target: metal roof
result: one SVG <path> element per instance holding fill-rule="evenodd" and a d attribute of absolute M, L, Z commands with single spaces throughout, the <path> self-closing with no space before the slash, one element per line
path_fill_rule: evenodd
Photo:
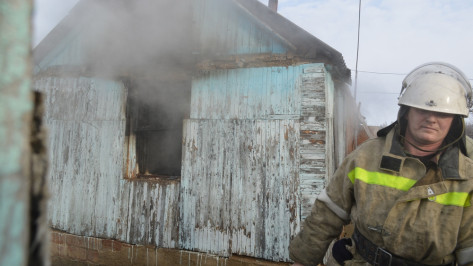
<path fill-rule="evenodd" d="M 265 5 L 256 0 L 231 0 L 235 4 L 269 31 L 278 37 L 292 50 L 295 55 L 327 64 L 331 66 L 330 71 L 334 74 L 336 79 L 342 80 L 344 82 L 351 83 L 351 71 L 347 67 L 343 58 L 342 54 L 322 41 L 303 29 L 281 15 L 273 11 Z M 44 58 L 65 36 L 68 33 L 76 27 L 76 23 L 90 19 L 93 19 L 93 11 L 89 7 L 93 1 L 89 0 L 81 0 L 76 5 L 69 13 L 34 49 L 34 59 L 36 63 Z M 123 1 L 95 0 L 95 2 L 100 1 L 108 5 L 119 5 Z"/>

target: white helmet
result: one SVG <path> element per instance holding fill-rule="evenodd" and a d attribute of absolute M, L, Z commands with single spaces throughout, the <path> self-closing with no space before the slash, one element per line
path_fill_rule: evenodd
<path fill-rule="evenodd" d="M 419 66 L 410 72 L 403 81 L 398 104 L 436 112 L 463 115 L 461 116 L 467 117 L 472 106 L 472 88 L 466 76 L 457 68 L 449 64 L 441 62 L 431 62 Z"/>

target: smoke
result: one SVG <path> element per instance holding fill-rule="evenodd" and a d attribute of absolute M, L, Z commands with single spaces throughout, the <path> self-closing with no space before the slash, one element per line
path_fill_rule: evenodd
<path fill-rule="evenodd" d="M 159 73 L 160 68 L 181 67 L 190 63 L 192 29 L 190 0 L 173 1 L 169 0 L 140 0 L 128 1 L 122 0 L 118 1 L 104 0 L 87 0 L 87 9 L 91 13 L 87 15 L 90 19 L 85 26 L 86 35 L 85 50 L 86 63 L 96 71 L 106 72 L 113 74 L 126 75 L 132 73 L 138 73 L 142 75 Z"/>
<path fill-rule="evenodd" d="M 83 3 L 84 9 L 90 11 L 87 15 L 88 19 L 83 27 L 83 33 L 86 37 L 83 43 L 85 66 L 94 76 L 103 76 L 124 81 L 128 89 L 128 112 L 132 114 L 132 125 L 131 134 L 137 134 L 137 157 L 141 174 L 164 175 L 180 175 L 182 132 L 183 119 L 188 118 L 190 111 L 190 94 L 192 73 L 194 64 L 192 54 L 192 27 L 191 0 L 136 0 L 132 1 L 120 0 L 88 0 Z"/>
<path fill-rule="evenodd" d="M 143 147 L 141 151 L 137 149 L 137 159 L 141 173 L 176 175 L 180 173 L 183 120 L 190 117 L 191 101 L 191 83 L 197 61 L 202 54 L 211 55 L 221 54 L 224 40 L 216 34 L 225 34 L 227 30 L 225 22 L 218 23 L 206 19 L 208 10 L 222 12 L 226 11 L 228 0 L 132 0 L 80 0 L 63 20 L 35 49 L 35 59 L 37 63 L 37 74 L 46 75 L 70 75 L 71 73 L 123 82 L 128 94 L 126 110 L 128 123 L 126 133 L 136 135 L 136 147 Z M 56 59 L 53 52 L 63 51 Z M 45 64 L 39 65 L 42 59 L 46 59 Z M 205 34 L 205 40 L 201 38 Z"/>

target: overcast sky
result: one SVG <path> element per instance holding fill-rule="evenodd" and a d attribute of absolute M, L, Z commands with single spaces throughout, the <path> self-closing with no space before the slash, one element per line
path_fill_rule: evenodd
<path fill-rule="evenodd" d="M 423 63 L 433 61 L 445 61 L 458 67 L 467 75 L 471 83 L 473 78 L 473 36 L 472 32 L 473 26 L 473 1 L 454 0 L 362 0 L 361 11 L 360 38 L 356 98 L 361 105 L 361 111 L 370 126 L 389 123 L 395 120 L 397 111 L 397 99 L 403 77 L 413 68 Z M 279 13 L 337 50 L 344 56 L 346 64 L 352 71 L 353 86 L 356 80 L 355 69 L 356 65 L 359 0 L 279 0 Z M 34 35 L 34 45 L 47 35 L 79 0 L 35 0 Z M 268 0 L 258 0 L 266 5 Z"/>

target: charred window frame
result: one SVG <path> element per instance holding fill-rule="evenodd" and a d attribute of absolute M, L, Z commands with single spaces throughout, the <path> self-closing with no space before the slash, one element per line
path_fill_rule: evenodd
<path fill-rule="evenodd" d="M 175 178 L 181 176 L 183 120 L 189 117 L 190 107 L 190 94 L 191 80 L 164 81 L 148 80 L 129 80 L 125 82 L 128 92 L 126 105 L 127 115 L 126 135 L 128 150 L 126 165 L 126 178 L 132 179 L 155 178 Z"/>

